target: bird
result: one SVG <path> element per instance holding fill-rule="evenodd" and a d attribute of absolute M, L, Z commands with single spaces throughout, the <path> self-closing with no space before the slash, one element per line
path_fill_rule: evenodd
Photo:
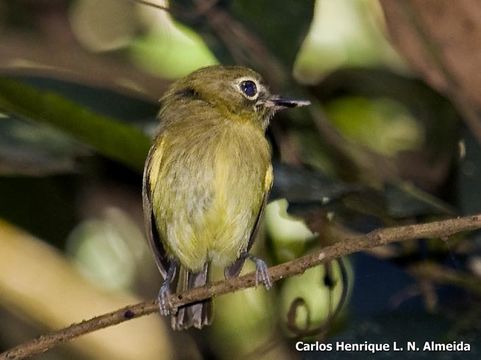
<path fill-rule="evenodd" d="M 182 306 L 177 309 L 170 308 L 169 299 L 172 292 L 178 293 L 208 284 L 210 266 L 222 267 L 226 278 L 238 276 L 246 259 L 252 260 L 256 266 L 256 283 L 263 283 L 267 289 L 272 286 L 265 261 L 249 253 L 255 239 L 273 180 L 270 145 L 266 137 L 266 132 L 270 119 L 278 110 L 308 105 L 310 101 L 289 99 L 271 94 L 262 77 L 252 69 L 241 66 L 212 65 L 197 70 L 174 82 L 160 100 L 159 127 L 147 157 L 143 174 L 142 197 L 147 238 L 163 280 L 157 299 L 161 315 L 171 316 L 171 327 L 175 330 L 183 330 L 192 327 L 199 329 L 212 323 L 212 299 Z"/>

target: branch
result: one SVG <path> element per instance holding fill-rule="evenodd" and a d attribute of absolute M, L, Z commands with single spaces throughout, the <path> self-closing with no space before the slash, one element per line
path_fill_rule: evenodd
<path fill-rule="evenodd" d="M 396 242 L 424 238 L 445 238 L 460 232 L 481 229 L 481 214 L 477 215 L 422 224 L 380 229 L 364 235 L 349 237 L 342 241 L 294 260 L 269 268 L 269 273 L 273 282 L 284 278 L 301 274 L 306 270 L 325 262 L 360 251 Z M 53 347 L 85 334 L 158 311 L 157 301 L 152 300 L 128 306 L 118 310 L 92 318 L 29 341 L 0 354 L 0 360 L 23 359 L 46 351 Z M 171 295 L 170 302 L 172 307 L 177 308 L 184 305 L 255 286 L 255 274 L 251 273 L 244 276 L 211 283 L 206 286 L 192 289 L 183 293 Z"/>

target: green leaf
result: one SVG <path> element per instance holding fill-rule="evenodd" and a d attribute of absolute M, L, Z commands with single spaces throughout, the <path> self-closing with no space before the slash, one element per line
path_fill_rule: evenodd
<path fill-rule="evenodd" d="M 13 75 L 8 74 L 8 78 L 33 87 L 42 92 L 52 92 L 66 99 L 74 102 L 78 105 L 89 109 L 95 113 L 113 118 L 117 121 L 122 121 L 130 123 L 144 131 L 146 126 L 149 126 L 154 120 L 159 108 L 159 103 L 142 97 L 142 95 L 134 91 L 129 93 L 125 92 L 118 92 L 114 88 L 93 86 L 74 81 L 66 80 L 50 75 L 33 75 L 27 72 L 23 74 L 17 73 Z"/>
<path fill-rule="evenodd" d="M 132 168 L 141 171 L 150 145 L 149 138 L 139 130 L 132 126 L 108 117 L 99 115 L 53 92 L 45 92 L 11 79 L 0 78 L 0 110 L 6 113 L 13 114 L 22 118 L 49 125 L 64 132 L 79 141 L 89 145 L 104 156 L 117 160 Z"/>

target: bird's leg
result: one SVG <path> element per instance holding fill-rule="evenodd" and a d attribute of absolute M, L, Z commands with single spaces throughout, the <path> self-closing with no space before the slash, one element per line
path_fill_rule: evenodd
<path fill-rule="evenodd" d="M 173 280 L 175 276 L 177 269 L 178 265 L 175 260 L 171 260 L 168 267 L 166 276 L 159 291 L 158 297 L 157 298 L 160 311 L 160 314 L 164 316 L 170 315 L 171 311 L 169 302 L 169 298 L 171 294 L 170 288 L 170 284 Z"/>

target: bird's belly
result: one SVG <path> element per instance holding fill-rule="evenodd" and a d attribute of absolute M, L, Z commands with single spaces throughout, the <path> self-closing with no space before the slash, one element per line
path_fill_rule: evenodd
<path fill-rule="evenodd" d="M 238 181 L 236 185 L 232 182 L 217 182 L 202 187 L 215 189 L 210 204 L 206 207 L 199 207 L 197 203 L 191 207 L 194 211 L 184 215 L 185 221 L 175 221 L 180 225 L 174 230 L 177 236 L 168 236 L 169 247 L 176 258 L 186 267 L 193 271 L 200 271 L 206 262 L 211 262 L 216 265 L 224 267 L 232 264 L 247 247 L 260 205 L 257 199 L 259 186 L 253 186 L 252 181 Z M 249 184 L 251 188 L 245 188 Z M 197 202 L 195 197 L 192 201 Z"/>

